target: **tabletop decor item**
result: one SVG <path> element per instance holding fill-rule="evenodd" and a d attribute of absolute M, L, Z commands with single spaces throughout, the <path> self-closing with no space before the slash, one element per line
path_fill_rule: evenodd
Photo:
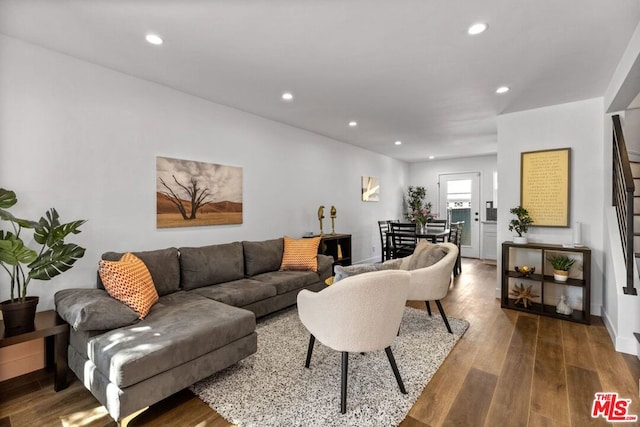
<path fill-rule="evenodd" d="M 554 280 L 561 282 L 566 282 L 568 279 L 569 271 L 576 261 L 576 260 L 566 255 L 561 254 L 549 256 L 547 259 L 551 264 L 554 270 Z"/>
<path fill-rule="evenodd" d="M 571 307 L 567 304 L 567 299 L 566 295 L 561 295 L 560 300 L 557 306 L 556 307 L 556 312 L 560 314 L 566 315 L 570 315 L 573 311 Z"/>
<path fill-rule="evenodd" d="M 320 231 L 320 236 L 324 236 L 323 229 L 324 209 L 324 205 L 322 205 L 318 208 L 317 215 L 319 221 Z"/>
<path fill-rule="evenodd" d="M 520 285 L 515 285 L 515 288 L 511 291 L 511 295 L 515 297 L 515 304 L 522 303 L 526 309 L 529 305 L 533 305 L 534 299 L 538 297 L 539 295 L 532 293 L 532 288 L 533 284 L 525 288 L 524 284 L 521 283 Z"/>
<path fill-rule="evenodd" d="M 6 331 L 25 332 L 33 329 L 36 307 L 39 297 L 26 295 L 31 279 L 48 280 L 72 268 L 73 264 L 84 255 L 85 249 L 73 243 L 65 243 L 64 239 L 71 234 L 78 234 L 80 226 L 87 221 L 78 220 L 63 224 L 59 223 L 59 213 L 53 208 L 37 221 L 18 218 L 7 210 L 18 202 L 15 192 L 0 187 L 0 220 L 10 224 L 10 230 L 0 229 L 0 265 L 9 277 L 10 299 L 0 303 Z M 33 241 L 37 244 L 37 249 L 32 249 L 25 245 L 20 233 L 25 229 L 33 229 Z"/>
<path fill-rule="evenodd" d="M 529 214 L 527 210 L 521 206 L 517 206 L 510 209 L 510 213 L 517 217 L 511 220 L 508 227 L 509 231 L 515 231 L 518 235 L 513 237 L 513 242 L 517 244 L 525 244 L 528 242 L 526 234 L 530 225 L 533 224 L 533 221 Z"/>
<path fill-rule="evenodd" d="M 335 228 L 335 219 L 337 216 L 337 211 L 335 207 L 335 206 L 332 205 L 330 210 L 331 222 L 332 226 L 332 230 L 331 235 L 336 235 Z"/>
<path fill-rule="evenodd" d="M 425 187 L 419 186 L 414 187 L 409 185 L 408 189 L 406 202 L 408 210 L 405 214 L 405 217 L 411 222 L 415 223 L 418 231 L 423 232 L 426 224 L 429 221 L 433 218 L 430 210 L 432 206 L 431 202 L 425 202 L 426 195 L 426 191 Z"/>
<path fill-rule="evenodd" d="M 535 271 L 535 267 L 523 266 L 515 266 L 515 271 L 521 274 L 522 277 L 528 277 L 534 273 Z"/>

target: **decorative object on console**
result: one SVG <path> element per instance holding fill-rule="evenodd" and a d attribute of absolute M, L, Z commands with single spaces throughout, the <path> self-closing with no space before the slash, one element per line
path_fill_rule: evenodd
<path fill-rule="evenodd" d="M 11 334 L 16 334 L 33 330 L 36 308 L 39 298 L 26 296 L 31 279 L 48 280 L 72 268 L 74 263 L 84 255 L 85 249 L 75 244 L 63 242 L 68 235 L 80 233 L 79 227 L 87 221 L 77 220 L 64 224 L 60 223 L 58 212 L 52 207 L 38 222 L 18 218 L 6 210 L 17 203 L 16 192 L 0 188 L 0 219 L 11 224 L 11 230 L 0 230 L 0 264 L 9 275 L 10 299 L 0 303 L 0 310 L 3 314 L 5 330 Z M 26 246 L 21 236 L 22 229 L 33 229 L 33 239 L 39 246 L 37 251 Z"/>
<path fill-rule="evenodd" d="M 280 270 L 285 271 L 294 270 L 309 271 L 318 272 L 317 260 L 318 248 L 321 238 L 317 237 L 296 239 L 286 236 L 284 238 L 284 251 Z"/>
<path fill-rule="evenodd" d="M 566 295 L 561 295 L 560 300 L 557 306 L 556 307 L 556 312 L 560 314 L 567 315 L 571 315 L 573 311 L 571 307 L 567 304 L 567 299 Z"/>
<path fill-rule="evenodd" d="M 528 229 L 533 223 L 533 221 L 529 214 L 527 210 L 521 206 L 517 206 L 510 209 L 510 213 L 517 217 L 511 220 L 508 227 L 509 231 L 515 231 L 518 235 L 513 237 L 513 242 L 517 244 L 526 244 L 528 241 L 526 235 Z"/>
<path fill-rule="evenodd" d="M 515 266 L 515 271 L 519 273 L 524 277 L 528 277 L 533 274 L 534 274 L 535 270 L 535 267 L 523 266 Z"/>
<path fill-rule="evenodd" d="M 324 205 L 322 205 L 318 208 L 317 215 L 319 221 L 320 229 L 320 236 L 324 236 L 323 229 L 324 209 Z"/>
<path fill-rule="evenodd" d="M 335 228 L 335 219 L 337 216 L 337 211 L 335 207 L 335 206 L 332 205 L 330 210 L 331 222 L 332 226 L 332 230 L 331 235 L 336 235 Z"/>
<path fill-rule="evenodd" d="M 579 222 L 575 222 L 575 227 L 573 231 L 573 245 L 574 247 L 578 247 L 582 246 L 581 224 L 580 222 Z"/>
<path fill-rule="evenodd" d="M 373 177 L 369 176 L 362 176 L 362 201 L 371 202 L 378 202 L 380 199 L 380 194 L 379 192 L 380 186 L 378 178 Z"/>
<path fill-rule="evenodd" d="M 156 157 L 156 202 L 157 210 L 156 219 L 158 228 L 216 225 L 237 224 L 243 224 L 242 168 L 238 167 L 200 162 L 162 157 Z"/>
<path fill-rule="evenodd" d="M 519 285 L 515 285 L 515 289 L 511 290 L 511 295 L 515 297 L 515 304 L 522 303 L 525 308 L 533 304 L 535 298 L 539 297 L 539 295 L 533 293 L 532 288 L 533 285 L 526 287 L 522 283 Z"/>
<path fill-rule="evenodd" d="M 568 281 L 569 271 L 576 261 L 576 260 L 567 256 L 567 255 L 560 254 L 558 255 L 552 255 L 547 257 L 547 259 L 551 264 L 554 270 L 554 279 L 560 282 L 564 282 Z"/>

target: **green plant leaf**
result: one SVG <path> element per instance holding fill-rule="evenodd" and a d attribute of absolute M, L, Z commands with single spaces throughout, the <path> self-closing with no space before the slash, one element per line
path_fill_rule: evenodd
<path fill-rule="evenodd" d="M 3 209 L 0 209 L 0 219 L 13 222 L 24 228 L 34 228 L 38 226 L 38 222 L 18 218 L 9 212 Z"/>
<path fill-rule="evenodd" d="M 15 192 L 1 188 L 0 189 L 0 208 L 8 208 L 16 204 L 17 202 L 17 198 Z"/>
<path fill-rule="evenodd" d="M 84 256 L 85 249 L 75 244 L 59 244 L 46 251 L 39 256 L 27 266 L 30 268 L 29 277 L 35 279 L 44 280 L 48 280 L 70 269 L 77 260 Z"/>
<path fill-rule="evenodd" d="M 11 233 L 6 233 L 0 243 L 0 262 L 14 266 L 20 263 L 27 264 L 33 262 L 37 257 L 37 253 L 33 250 L 25 246 L 21 240 Z"/>
<path fill-rule="evenodd" d="M 77 234 L 81 232 L 78 228 L 87 221 L 83 220 L 79 220 L 64 224 L 60 224 L 59 219 L 59 215 L 55 209 L 51 209 L 46 214 L 46 218 L 42 216 L 34 232 L 34 239 L 37 243 L 45 245 L 51 248 L 60 244 L 63 243 L 65 237 L 70 234 Z"/>

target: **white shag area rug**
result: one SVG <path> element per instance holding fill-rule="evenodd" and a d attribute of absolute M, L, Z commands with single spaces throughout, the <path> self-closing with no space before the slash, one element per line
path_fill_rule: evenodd
<path fill-rule="evenodd" d="M 309 339 L 309 334 L 300 321 L 295 307 L 260 321 L 257 326 L 258 340 L 258 351 L 229 368 L 193 385 L 190 389 L 228 421 L 239 426 L 396 426 L 404 419 L 422 391 L 469 325 L 467 321 L 448 317 L 453 333 L 449 334 L 439 314 L 428 317 L 426 311 L 407 307 L 400 329 L 400 334 L 391 347 L 408 395 L 401 394 L 384 350 L 363 354 L 349 353 L 347 400 L 347 413 L 343 415 L 340 410 L 341 354 L 316 341 L 309 370 L 304 367 Z"/>

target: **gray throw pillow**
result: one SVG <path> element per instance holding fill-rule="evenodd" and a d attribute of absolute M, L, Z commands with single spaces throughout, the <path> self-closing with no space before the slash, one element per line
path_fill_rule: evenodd
<path fill-rule="evenodd" d="M 113 298 L 106 291 L 99 289 L 67 289 L 56 292 L 54 298 L 57 314 L 78 331 L 110 330 L 134 324 L 138 321 L 139 314 L 124 304 Z"/>
<path fill-rule="evenodd" d="M 430 243 L 426 241 L 421 241 L 416 247 L 408 265 L 408 270 L 411 270 L 428 267 L 435 264 L 447 255 L 448 250 L 439 245 Z"/>
<path fill-rule="evenodd" d="M 387 264 L 377 263 L 375 264 L 361 264 L 348 266 L 344 266 L 336 265 L 334 268 L 335 274 L 333 284 L 347 277 L 353 276 L 364 273 L 385 270 L 392 269 L 396 269 L 393 264 Z"/>

